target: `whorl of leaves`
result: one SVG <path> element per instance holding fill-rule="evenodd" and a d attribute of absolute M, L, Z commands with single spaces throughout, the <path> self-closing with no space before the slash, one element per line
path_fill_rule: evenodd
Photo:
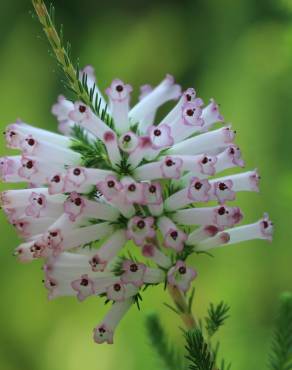
<path fill-rule="evenodd" d="M 186 345 L 185 347 L 187 352 L 186 358 L 190 361 L 189 370 L 213 370 L 215 364 L 214 360 L 214 356 L 204 338 L 201 329 L 193 329 L 195 330 L 190 330 L 185 333 Z"/>
<path fill-rule="evenodd" d="M 211 337 L 212 337 L 224 323 L 229 316 L 228 312 L 229 314 L 230 307 L 222 301 L 217 305 L 216 306 L 212 303 L 210 303 L 210 305 L 208 309 L 208 315 L 205 319 L 206 323 L 206 330 L 210 338 Z"/>
<path fill-rule="evenodd" d="M 82 160 L 82 164 L 84 167 L 104 169 L 111 169 L 111 165 L 110 165 L 104 144 L 99 140 L 90 140 L 84 129 L 78 125 L 74 125 L 72 129 L 72 142 L 70 146 L 71 149 L 81 154 Z"/>

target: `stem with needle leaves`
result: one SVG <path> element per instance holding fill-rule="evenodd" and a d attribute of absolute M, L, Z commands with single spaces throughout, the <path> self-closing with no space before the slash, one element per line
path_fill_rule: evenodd
<path fill-rule="evenodd" d="M 178 311 L 178 313 L 186 328 L 188 332 L 197 329 L 199 329 L 199 326 L 195 317 L 192 312 L 191 307 L 191 299 L 188 303 L 185 296 L 177 287 L 176 287 L 169 285 L 168 286 L 168 291 Z M 215 364 L 212 370 L 218 370 L 218 366 L 217 368 Z M 210 347 L 211 347 L 209 343 L 208 345 Z"/>
<path fill-rule="evenodd" d="M 93 94 L 94 90 L 89 92 L 87 90 L 79 79 L 79 74 L 78 65 L 76 69 L 70 59 L 70 44 L 68 43 L 66 48 L 63 42 L 62 27 L 59 34 L 55 26 L 54 21 L 54 9 L 52 6 L 50 12 L 48 10 L 43 0 L 32 0 L 32 3 L 38 18 L 41 24 L 50 44 L 58 62 L 64 73 L 66 77 L 67 81 L 67 87 L 74 92 L 78 99 L 82 101 L 96 111 L 95 107 L 92 101 Z"/>

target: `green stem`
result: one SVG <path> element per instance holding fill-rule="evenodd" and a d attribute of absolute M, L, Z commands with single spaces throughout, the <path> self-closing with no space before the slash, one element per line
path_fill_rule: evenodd
<path fill-rule="evenodd" d="M 78 99 L 83 101 L 87 105 L 94 108 L 89 94 L 86 90 L 82 84 L 79 79 L 79 74 L 70 59 L 69 55 L 57 30 L 52 19 L 52 16 L 48 10 L 43 0 L 32 0 L 32 3 L 39 20 L 47 37 L 50 44 L 58 62 L 62 69 L 67 79 L 68 86 L 76 95 Z"/>
<path fill-rule="evenodd" d="M 178 309 L 180 318 L 183 322 L 188 330 L 191 330 L 197 328 L 198 326 L 196 319 L 192 313 L 182 292 L 176 287 L 169 285 L 168 286 L 168 291 L 175 305 Z"/>
<path fill-rule="evenodd" d="M 177 288 L 173 286 L 169 285 L 168 286 L 168 291 L 173 301 L 179 312 L 179 315 L 184 324 L 188 331 L 189 330 L 193 330 L 199 327 L 196 319 L 189 306 L 185 297 L 183 293 Z M 215 364 L 212 370 L 218 370 L 218 368 Z M 210 349 L 211 351 L 211 345 L 212 344 L 208 343 Z"/>

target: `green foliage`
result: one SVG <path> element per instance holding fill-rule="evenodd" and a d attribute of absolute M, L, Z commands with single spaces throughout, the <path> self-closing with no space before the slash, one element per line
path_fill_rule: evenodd
<path fill-rule="evenodd" d="M 231 364 L 226 364 L 225 360 L 222 359 L 220 367 L 216 366 L 218 350 L 219 350 L 219 344 L 217 344 L 216 348 L 213 350 L 209 343 L 207 343 L 200 328 L 198 328 L 185 332 L 186 346 L 185 346 L 187 353 L 186 357 L 190 362 L 189 366 L 189 370 L 231 370 Z"/>
<path fill-rule="evenodd" d="M 143 298 L 141 294 L 139 293 L 138 293 L 134 296 L 133 297 L 134 305 L 135 303 L 137 307 L 140 312 L 141 307 L 140 306 L 140 302 L 144 301 L 143 300 Z"/>
<path fill-rule="evenodd" d="M 231 364 L 226 364 L 224 360 L 221 361 L 221 367 L 216 366 L 218 350 L 219 350 L 219 342 L 213 349 L 210 339 L 224 323 L 227 318 L 230 307 L 223 302 L 221 302 L 217 306 L 211 303 L 208 311 L 208 315 L 205 319 L 206 324 L 205 326 L 207 337 L 207 341 L 204 337 L 204 330 L 202 321 L 198 319 L 198 326 L 191 330 L 184 332 L 186 343 L 185 347 L 187 352 L 186 358 L 190 361 L 189 370 L 230 370 Z M 189 295 L 185 297 L 186 301 L 186 307 L 181 307 L 176 303 L 176 308 L 170 305 L 164 304 L 178 315 L 185 314 L 192 314 L 192 307 L 195 295 L 195 289 L 193 289 Z"/>
<path fill-rule="evenodd" d="M 210 303 L 210 305 L 208 309 L 208 315 L 205 319 L 206 325 L 206 330 L 208 334 L 209 337 L 212 337 L 224 323 L 227 318 L 229 317 L 228 312 L 229 314 L 230 307 L 222 301 L 217 305 L 216 306 L 212 303 Z"/>
<path fill-rule="evenodd" d="M 121 176 L 132 175 L 131 165 L 129 164 L 128 163 L 128 154 L 122 151 L 121 152 L 121 158 L 122 156 L 120 163 L 116 166 L 118 167 L 118 171 Z"/>
<path fill-rule="evenodd" d="M 112 225 L 118 229 L 121 228 L 127 228 L 128 220 L 127 218 L 122 215 L 120 215 L 118 219 L 116 221 L 112 221 L 111 224 Z"/>
<path fill-rule="evenodd" d="M 220 369 L 218 370 L 230 370 L 231 368 L 231 363 L 227 364 L 226 365 L 224 358 L 221 362 Z"/>
<path fill-rule="evenodd" d="M 166 188 L 167 188 L 165 192 L 165 196 L 169 197 L 177 192 L 181 189 L 181 187 L 179 183 L 171 180 L 168 180 Z"/>
<path fill-rule="evenodd" d="M 124 271 L 123 266 L 123 262 L 124 262 L 126 258 L 122 256 L 119 256 L 116 260 L 112 267 L 111 268 L 111 272 L 116 276 L 120 276 L 122 275 Z"/>
<path fill-rule="evenodd" d="M 87 103 L 100 119 L 106 123 L 110 128 L 113 128 L 114 126 L 113 118 L 109 115 L 108 111 L 108 107 L 107 103 L 103 109 L 101 109 L 102 99 L 99 95 L 98 96 L 96 84 L 94 82 L 94 84 L 89 90 L 87 82 L 88 78 L 86 73 L 83 73 L 82 78 L 81 84 L 82 88 L 86 93 L 89 97 L 89 104 Z M 77 64 L 78 68 L 77 66 L 76 78 L 79 78 L 79 67 Z M 78 95 L 75 90 L 74 92 L 77 96 L 78 98 Z M 66 85 L 65 86 L 70 89 L 71 88 Z M 87 102 L 83 99 L 82 101 Z"/>
<path fill-rule="evenodd" d="M 176 257 L 176 260 L 181 260 L 185 261 L 194 251 L 194 246 L 192 245 L 184 244 L 184 248 L 183 248 L 182 252 L 178 253 Z"/>
<path fill-rule="evenodd" d="M 195 289 L 194 287 L 191 291 L 191 292 L 188 298 L 188 310 L 191 314 L 192 311 L 192 308 L 195 295 Z"/>
<path fill-rule="evenodd" d="M 185 369 L 183 362 L 179 357 L 176 352 L 169 344 L 167 336 L 157 315 L 155 314 L 150 314 L 146 319 L 146 325 L 148 336 L 150 339 L 152 348 L 156 351 L 162 361 L 166 370 L 180 370 Z"/>
<path fill-rule="evenodd" d="M 185 346 L 187 353 L 186 358 L 190 361 L 189 370 L 213 370 L 215 365 L 214 354 L 213 354 L 204 338 L 201 329 L 193 329 L 195 330 L 190 330 L 185 333 L 186 346 Z"/>
<path fill-rule="evenodd" d="M 85 194 L 88 199 L 92 200 L 96 200 L 101 198 L 102 196 L 102 195 L 96 188 L 96 186 L 92 186 L 92 188 L 89 192 Z"/>
<path fill-rule="evenodd" d="M 288 292 L 282 294 L 280 298 L 280 304 L 278 316 L 276 321 L 276 325 L 275 330 L 273 336 L 271 352 L 269 358 L 269 368 L 273 370 L 292 370 L 292 293 Z"/>
<path fill-rule="evenodd" d="M 81 154 L 82 158 L 82 165 L 86 167 L 92 168 L 107 169 L 111 169 L 111 165 L 108 159 L 107 153 L 103 143 L 99 140 L 94 141 L 90 140 L 84 129 L 78 125 L 74 125 L 72 129 L 72 138 L 73 136 L 72 142 L 70 148 L 75 151 Z"/>

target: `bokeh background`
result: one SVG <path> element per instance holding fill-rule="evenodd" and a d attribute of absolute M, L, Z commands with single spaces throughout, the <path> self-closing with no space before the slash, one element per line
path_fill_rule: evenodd
<path fill-rule="evenodd" d="M 240 194 L 238 199 L 248 222 L 258 219 L 267 210 L 276 224 L 274 243 L 256 241 L 216 251 L 214 259 L 204 256 L 193 257 L 193 263 L 200 273 L 196 283 L 195 311 L 203 318 L 209 302 L 223 299 L 232 306 L 231 317 L 217 338 L 221 340 L 221 353 L 232 362 L 235 370 L 260 370 L 265 368 L 273 320 L 280 292 L 292 289 L 292 238 L 291 215 L 292 193 L 291 148 L 292 130 L 292 0 L 202 0 L 178 1 L 148 0 L 98 1 L 94 0 L 72 1 L 59 0 L 55 2 L 57 10 L 57 20 L 65 25 L 65 36 L 73 43 L 73 55 L 80 58 L 81 65 L 94 64 L 100 87 L 104 90 L 114 78 L 118 77 L 132 84 L 136 90 L 135 101 L 139 85 L 146 83 L 157 84 L 167 72 L 173 74 L 184 88 L 194 86 L 205 101 L 213 96 L 221 105 L 221 109 L 227 121 L 231 121 L 238 132 L 237 141 L 241 148 L 248 168 L 258 167 L 262 176 L 261 193 Z M 179 351 L 183 350 L 178 318 L 161 304 L 168 299 L 167 294 L 158 288 L 149 289 L 145 295 L 140 313 L 135 307 L 125 318 L 116 334 L 114 346 L 96 346 L 91 339 L 92 329 L 101 319 L 105 311 L 99 299 L 91 298 L 80 304 L 73 298 L 62 298 L 48 303 L 42 284 L 41 264 L 19 265 L 10 254 L 19 241 L 1 212 L 0 219 L 0 275 L 1 287 L 0 310 L 0 370 L 70 370 L 91 369 L 106 370 L 163 369 L 149 345 L 144 326 L 145 314 L 158 311 L 169 337 Z M 58 94 L 64 91 L 55 61 L 48 53 L 48 45 L 37 22 L 30 15 L 31 6 L 28 0 L 1 1 L 0 27 L 0 130 L 19 117 L 30 123 L 55 131 L 57 126 L 50 109 Z M 1 137 L 0 154 L 8 153 Z M 6 189 L 8 185 L 0 184 L 0 190 Z"/>

